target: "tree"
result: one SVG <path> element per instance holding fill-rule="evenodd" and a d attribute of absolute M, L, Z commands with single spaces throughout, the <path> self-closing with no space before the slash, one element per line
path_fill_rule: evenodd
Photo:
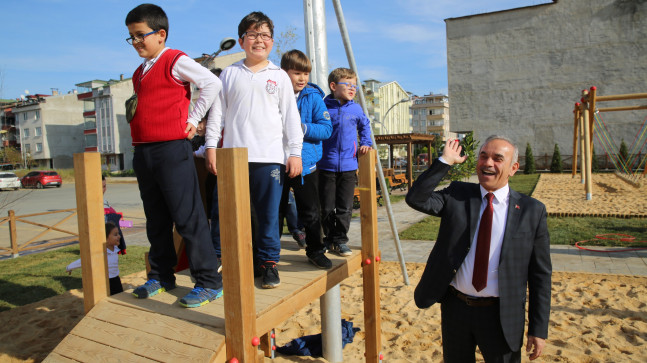
<path fill-rule="evenodd" d="M 598 172 L 599 170 L 599 165 L 598 160 L 595 154 L 594 145 L 592 142 L 591 147 L 591 153 L 592 157 L 591 164 L 591 171 L 594 172 Z"/>
<path fill-rule="evenodd" d="M 295 43 L 299 36 L 295 33 L 296 27 L 288 26 L 284 32 L 283 30 L 277 38 L 275 33 L 274 47 L 274 51 L 275 55 L 272 60 L 273 63 L 280 66 L 281 56 L 286 52 L 293 49 Z"/>
<path fill-rule="evenodd" d="M 536 173 L 535 161 L 534 158 L 531 147 L 529 143 L 528 142 L 526 148 L 525 153 L 525 157 L 524 174 L 532 174 Z"/>
<path fill-rule="evenodd" d="M 558 144 L 555 144 L 554 152 L 553 155 L 551 163 L 550 171 L 553 173 L 561 173 L 563 170 L 562 160 Z"/>
<path fill-rule="evenodd" d="M 619 155 L 620 161 L 623 166 L 624 164 L 626 168 L 629 169 L 630 165 L 627 165 L 628 157 L 628 151 L 627 146 L 624 140 L 625 139 L 622 139 L 619 151 Z"/>
<path fill-rule="evenodd" d="M 448 178 L 453 181 L 467 180 L 471 175 L 475 173 L 477 161 L 476 154 L 480 143 L 473 138 L 473 132 L 468 132 L 460 143 L 462 147 L 463 153 L 467 158 L 464 163 L 453 165 L 448 174 Z"/>
<path fill-rule="evenodd" d="M 444 146 L 444 144 L 441 138 L 437 135 L 434 139 L 433 146 L 433 153 L 431 156 L 431 160 L 437 159 L 439 156 Z"/>
<path fill-rule="evenodd" d="M 1 158 L 5 163 L 9 163 L 13 165 L 19 164 L 22 165 L 22 157 L 20 151 L 13 147 L 9 146 L 5 147 L 1 154 Z"/>

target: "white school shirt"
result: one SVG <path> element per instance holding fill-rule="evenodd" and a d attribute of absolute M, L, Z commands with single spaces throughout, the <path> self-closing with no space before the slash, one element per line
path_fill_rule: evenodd
<path fill-rule="evenodd" d="M 214 106 L 210 111 L 206 131 L 206 148 L 216 148 L 222 134 L 223 142 L 222 148 L 243 147 L 248 148 L 248 161 L 252 162 L 285 164 L 289 156 L 301 156 L 303 137 L 301 122 L 291 81 L 286 72 L 269 61 L 267 66 L 255 73 L 250 70 L 242 60 L 225 68 L 220 76 L 223 87 L 221 95 L 221 111 Z"/>
<path fill-rule="evenodd" d="M 118 253 L 121 250 L 117 247 L 114 247 L 114 250 L 107 249 L 107 254 L 108 272 L 109 278 L 111 278 L 119 276 Z M 66 271 L 70 271 L 81 267 L 81 258 L 69 264 L 66 268 Z"/>
<path fill-rule="evenodd" d="M 219 78 L 210 71 L 186 55 L 181 55 L 175 63 L 172 69 L 172 76 L 183 82 L 189 82 L 197 86 L 200 91 L 197 101 L 194 103 L 193 108 L 188 117 L 187 121 L 196 127 L 208 110 L 212 107 L 220 108 L 220 102 L 219 95 L 222 89 L 222 84 Z M 159 58 L 170 47 L 165 47 L 158 56 L 150 60 L 146 59 L 143 63 L 144 67 L 143 71 L 146 72 Z"/>

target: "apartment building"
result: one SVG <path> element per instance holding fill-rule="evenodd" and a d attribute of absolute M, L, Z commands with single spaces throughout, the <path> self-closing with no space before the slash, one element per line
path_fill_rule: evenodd
<path fill-rule="evenodd" d="M 443 141 L 449 138 L 454 138 L 457 136 L 450 131 L 449 104 L 449 99 L 447 95 L 439 94 L 431 94 L 414 98 L 411 108 L 412 120 L 412 133 L 429 134 L 441 137 Z"/>
<path fill-rule="evenodd" d="M 125 116 L 125 102 L 133 93 L 132 79 L 124 79 L 122 74 L 119 80 L 94 80 L 76 84 L 78 92 L 78 99 L 83 105 L 83 145 L 86 152 L 96 151 L 102 154 L 102 168 L 106 170 L 117 171 L 132 169 L 132 161 L 133 151 L 130 129 Z"/>
<path fill-rule="evenodd" d="M 367 102 L 368 116 L 372 123 L 374 133 L 377 135 L 390 134 L 400 134 L 411 133 L 411 115 L 409 109 L 412 103 L 410 99 L 410 94 L 401 87 L 396 81 L 392 81 L 383 83 L 373 79 L 368 79 L 363 82 L 363 86 Z"/>
<path fill-rule="evenodd" d="M 28 161 L 30 165 L 40 168 L 73 168 L 73 153 L 83 152 L 83 140 L 81 131 L 83 127 L 82 106 L 77 100 L 77 95 L 73 93 L 61 95 L 54 91 L 52 96 L 39 94 L 29 95 L 12 109 L 15 119 L 17 131 L 17 139 L 21 146 L 21 152 L 24 160 Z"/>

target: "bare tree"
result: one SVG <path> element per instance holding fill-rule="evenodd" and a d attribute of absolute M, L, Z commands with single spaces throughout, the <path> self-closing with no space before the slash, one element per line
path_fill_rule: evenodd
<path fill-rule="evenodd" d="M 276 65 L 280 65 L 281 58 L 284 53 L 290 50 L 294 47 L 294 44 L 298 38 L 298 36 L 295 32 L 296 28 L 289 25 L 284 32 L 283 30 L 277 38 L 275 33 L 274 48 L 274 57 L 271 57 L 272 62 L 276 64 Z"/>

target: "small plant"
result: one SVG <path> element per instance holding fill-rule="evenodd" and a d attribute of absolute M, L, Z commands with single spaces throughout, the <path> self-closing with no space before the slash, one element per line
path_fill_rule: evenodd
<path fill-rule="evenodd" d="M 553 173 L 561 173 L 563 170 L 562 160 L 558 144 L 555 144 L 554 152 L 553 155 L 551 163 L 550 171 Z"/>
<path fill-rule="evenodd" d="M 621 142 L 621 144 L 619 150 L 619 156 L 621 163 L 621 164 L 626 166 L 626 168 L 629 168 L 629 165 L 627 165 L 628 155 L 628 151 L 627 146 L 624 140 L 624 138 Z"/>
<path fill-rule="evenodd" d="M 474 139 L 473 132 L 468 132 L 460 143 L 462 147 L 465 156 L 467 157 L 464 163 L 453 165 L 448 174 L 448 178 L 453 181 L 467 180 L 471 175 L 475 173 L 477 160 L 476 153 L 480 143 Z"/>
<path fill-rule="evenodd" d="M 534 158 L 531 147 L 529 143 L 528 142 L 526 148 L 525 153 L 525 157 L 524 174 L 532 174 L 536 173 L 535 161 Z"/>
<path fill-rule="evenodd" d="M 592 172 L 599 172 L 599 163 L 597 158 L 595 154 L 594 146 L 593 142 L 591 145 L 591 155 L 592 153 L 591 168 Z"/>

